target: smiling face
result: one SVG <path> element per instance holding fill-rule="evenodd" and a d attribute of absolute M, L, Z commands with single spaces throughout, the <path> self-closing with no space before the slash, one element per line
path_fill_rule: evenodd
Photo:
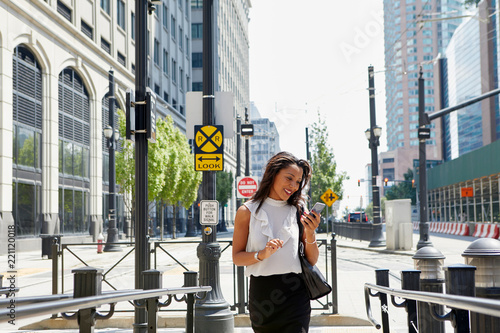
<path fill-rule="evenodd" d="M 297 164 L 293 164 L 289 166 L 280 170 L 276 175 L 270 190 L 269 197 L 276 200 L 280 200 L 287 201 L 293 193 L 295 193 L 299 189 L 302 179 L 303 175 L 303 171 Z"/>

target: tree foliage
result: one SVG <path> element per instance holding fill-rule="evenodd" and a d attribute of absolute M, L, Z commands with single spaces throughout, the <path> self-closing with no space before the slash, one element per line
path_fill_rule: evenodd
<path fill-rule="evenodd" d="M 397 184 L 391 187 L 386 191 L 385 196 L 387 200 L 403 199 L 407 199 L 407 198 L 411 199 L 411 205 L 416 205 L 416 188 L 412 186 L 413 175 L 413 171 L 410 169 L 408 169 L 407 173 L 404 174 L 404 181 Z"/>
<path fill-rule="evenodd" d="M 196 199 L 198 188 L 202 179 L 202 175 L 194 170 L 194 157 L 184 134 L 174 125 L 172 117 L 168 116 L 164 119 L 158 118 L 156 125 L 156 143 L 148 145 L 148 198 L 149 202 L 157 201 L 172 205 L 180 204 L 187 209 Z M 116 177 L 121 193 L 132 195 L 132 205 L 134 205 L 135 191 L 135 153 L 134 144 L 129 141 L 124 141 L 121 149 L 116 155 Z M 125 116 L 122 110 L 119 110 L 120 136 L 125 138 Z M 133 213 L 132 206 L 129 210 Z"/>
<path fill-rule="evenodd" d="M 216 198 L 219 202 L 222 207 L 226 205 L 231 197 L 232 197 L 233 189 L 234 178 L 232 172 L 218 171 L 216 174 Z"/>
<path fill-rule="evenodd" d="M 318 110 L 318 121 L 311 126 L 311 162 L 312 172 L 311 187 L 312 198 L 313 202 L 321 201 L 321 196 L 326 190 L 330 189 L 338 195 L 340 200 L 343 195 L 343 181 L 349 179 L 346 172 L 338 171 L 333 150 L 330 146 L 328 139 L 328 129 L 324 120 L 321 116 L 320 112 Z"/>

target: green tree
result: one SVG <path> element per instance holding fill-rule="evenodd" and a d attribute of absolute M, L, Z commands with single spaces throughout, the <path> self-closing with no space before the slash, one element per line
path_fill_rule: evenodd
<path fill-rule="evenodd" d="M 216 173 L 216 198 L 219 202 L 220 206 L 222 209 L 222 224 L 225 224 L 225 217 L 223 208 L 228 202 L 232 198 L 234 178 L 232 172 L 220 171 Z M 224 225 L 221 225 L 221 228 L 224 229 Z"/>
<path fill-rule="evenodd" d="M 385 194 L 386 200 L 404 199 L 408 199 L 407 198 L 411 199 L 411 205 L 416 205 L 416 188 L 412 186 L 412 180 L 414 179 L 412 170 L 408 169 L 407 173 L 404 174 L 404 181 L 397 184 L 389 188 L 389 189 Z"/>
<path fill-rule="evenodd" d="M 167 116 L 164 120 L 158 119 L 156 125 L 156 143 L 148 145 L 148 200 L 152 203 L 156 201 L 163 205 L 172 205 L 174 210 L 173 233 L 175 238 L 175 229 L 176 223 L 175 219 L 177 204 L 187 208 L 196 200 L 198 188 L 203 176 L 194 170 L 194 157 L 191 153 L 190 147 L 184 134 L 175 126 L 171 117 Z M 116 176 L 117 182 L 120 186 L 120 192 L 125 194 L 132 193 L 130 212 L 134 217 L 135 195 L 135 154 L 133 142 L 125 141 L 121 150 L 116 155 Z M 120 118 L 120 136 L 125 137 L 125 117 L 123 111 L 119 110 Z M 150 204 L 150 209 L 154 209 L 156 205 Z"/>
<path fill-rule="evenodd" d="M 349 179 L 346 172 L 337 170 L 337 165 L 333 151 L 328 141 L 328 129 L 324 120 L 321 116 L 320 112 L 318 110 L 318 121 L 312 125 L 311 129 L 311 161 L 310 161 L 312 169 L 311 190 L 313 202 L 321 201 L 321 196 L 326 190 L 330 189 L 338 195 L 340 200 L 343 198 L 343 181 Z"/>

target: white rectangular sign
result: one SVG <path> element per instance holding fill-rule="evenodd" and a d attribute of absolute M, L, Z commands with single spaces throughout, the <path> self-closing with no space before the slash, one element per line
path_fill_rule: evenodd
<path fill-rule="evenodd" d="M 200 203 L 200 224 L 203 225 L 217 225 L 219 221 L 218 214 L 219 216 L 219 204 L 217 200 L 201 200 Z"/>
<path fill-rule="evenodd" d="M 235 122 L 233 95 L 231 92 L 224 92 L 216 91 L 214 104 L 215 112 L 215 119 L 216 123 L 224 126 L 224 138 L 233 138 L 235 131 Z M 188 139 L 194 139 L 194 126 L 197 125 L 203 124 L 203 115 L 202 111 L 203 105 L 203 97 L 202 92 L 186 92 L 186 135 Z"/>

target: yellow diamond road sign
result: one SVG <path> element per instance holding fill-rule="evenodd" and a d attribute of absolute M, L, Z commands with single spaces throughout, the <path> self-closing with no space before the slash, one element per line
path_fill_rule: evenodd
<path fill-rule="evenodd" d="M 331 207 L 334 202 L 339 198 L 337 194 L 335 193 L 330 189 L 328 189 L 321 197 L 321 198 L 325 204 L 329 207 Z"/>

